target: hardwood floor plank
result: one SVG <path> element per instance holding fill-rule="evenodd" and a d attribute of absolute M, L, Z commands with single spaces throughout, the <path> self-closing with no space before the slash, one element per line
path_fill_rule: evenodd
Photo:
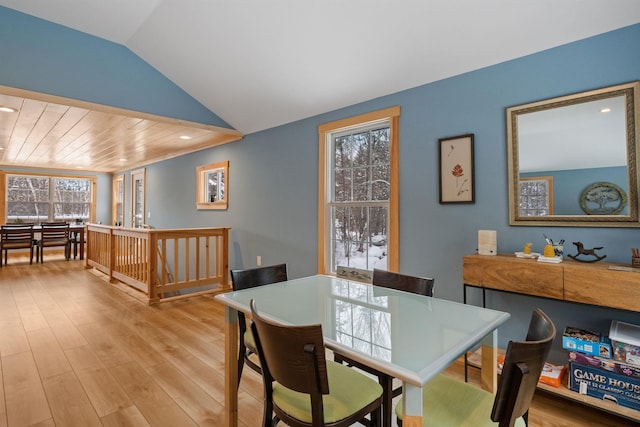
<path fill-rule="evenodd" d="M 144 416 L 153 426 L 172 427 L 178 426 L 185 427 L 197 425 L 161 387 L 157 385 L 151 376 L 145 373 L 142 367 L 135 362 L 131 362 L 126 364 L 113 367 L 111 372 L 118 382 L 122 385 L 137 407 Z"/>
<path fill-rule="evenodd" d="M 102 417 L 114 412 L 130 407 L 133 403 L 124 390 L 114 379 L 106 368 L 98 367 L 89 368 L 76 371 L 76 376 L 82 385 L 98 416 Z"/>
<path fill-rule="evenodd" d="M 73 372 L 69 372 L 51 378 L 43 379 L 43 384 L 52 413 L 56 425 L 67 426 L 90 427 L 94 426 L 98 427 L 102 425 L 99 418 L 83 388 Z"/>
<path fill-rule="evenodd" d="M 0 357 L 0 427 L 8 427 L 7 413 L 6 408 L 5 393 L 4 378 L 2 370 L 2 361 Z"/>
<path fill-rule="evenodd" d="M 26 426 L 47 420 L 52 417 L 47 400 L 36 365 L 30 352 L 25 352 L 2 356 L 2 363 L 8 426 Z"/>
<path fill-rule="evenodd" d="M 146 369 L 147 373 L 153 378 L 199 426 L 219 426 L 224 424 L 224 418 L 223 403 L 219 402 L 214 399 L 194 382 L 171 364 L 167 362 L 163 364 L 150 367 Z"/>
<path fill-rule="evenodd" d="M 59 375 L 63 373 L 72 371 L 71 366 L 51 329 L 47 327 L 39 330 L 28 331 L 27 335 L 38 370 L 41 378 L 48 378 Z"/>
<path fill-rule="evenodd" d="M 77 325 L 79 331 L 87 341 L 91 349 L 105 367 L 109 367 L 127 363 L 133 360 L 127 353 L 121 350 L 119 346 L 115 343 L 107 333 L 106 329 L 99 324 L 93 323 L 86 323 L 88 324 Z"/>
<path fill-rule="evenodd" d="M 0 334 L 0 356 L 4 357 L 6 356 L 24 353 L 30 351 L 29 343 L 21 322 L 0 322 L 0 330 L 3 330 Z"/>
<path fill-rule="evenodd" d="M 140 411 L 135 406 L 131 406 L 118 411 L 101 418 L 102 423 L 104 427 L 151 427 Z"/>

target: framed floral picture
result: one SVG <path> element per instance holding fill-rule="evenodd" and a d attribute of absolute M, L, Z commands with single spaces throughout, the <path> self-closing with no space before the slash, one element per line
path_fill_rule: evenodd
<path fill-rule="evenodd" d="M 443 138 L 439 139 L 439 168 L 440 186 L 439 193 L 440 197 L 439 201 L 441 204 L 456 203 L 475 203 L 474 174 L 474 134 L 467 134 L 459 136 Z"/>

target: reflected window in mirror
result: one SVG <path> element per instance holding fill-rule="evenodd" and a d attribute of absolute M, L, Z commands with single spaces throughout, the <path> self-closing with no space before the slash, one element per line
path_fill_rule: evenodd
<path fill-rule="evenodd" d="M 553 207 L 553 176 L 538 177 L 520 178 L 520 199 L 519 203 L 520 211 L 520 216 L 526 217 L 529 216 L 546 216 L 554 214 Z"/>
<path fill-rule="evenodd" d="M 509 216 L 511 225 L 605 226 L 634 227 L 640 226 L 638 214 L 638 175 L 636 162 L 638 130 L 637 116 L 639 83 L 634 82 L 507 108 L 507 119 L 509 183 Z M 628 206 L 614 213 L 598 214 L 586 212 L 581 205 L 581 194 L 592 182 L 610 182 L 622 189 L 629 197 Z M 548 197 L 550 210 L 538 209 L 539 196 L 529 197 L 529 192 L 541 190 L 537 184 L 529 183 L 531 177 L 550 177 L 552 183 Z"/>
<path fill-rule="evenodd" d="M 228 205 L 228 161 L 224 161 L 198 167 L 196 175 L 197 189 L 197 209 L 226 209 Z"/>

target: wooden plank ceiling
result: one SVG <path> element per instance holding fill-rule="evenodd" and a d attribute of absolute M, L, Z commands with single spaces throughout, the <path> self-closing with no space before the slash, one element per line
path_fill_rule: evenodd
<path fill-rule="evenodd" d="M 12 107 L 16 112 L 0 112 L 0 166 L 92 171 L 110 173 L 133 169 L 152 163 L 241 139 L 243 135 L 235 130 L 142 113 L 0 86 L 0 107 Z"/>

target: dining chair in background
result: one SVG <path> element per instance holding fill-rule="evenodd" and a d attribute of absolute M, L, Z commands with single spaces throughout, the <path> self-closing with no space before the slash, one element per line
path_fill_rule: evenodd
<path fill-rule="evenodd" d="M 232 289 L 235 291 L 276 283 L 288 280 L 287 269 L 287 265 L 284 263 L 275 265 L 258 267 L 249 269 L 239 269 L 231 270 Z M 238 320 L 240 341 L 239 343 L 238 366 L 238 383 L 240 383 L 243 368 L 245 364 L 258 373 L 262 374 L 261 367 L 250 358 L 253 353 L 257 355 L 254 338 L 250 328 L 247 328 L 247 320 L 245 316 L 242 312 L 238 312 Z"/>
<path fill-rule="evenodd" d="M 423 389 L 423 427 L 460 426 L 478 427 L 489 426 L 509 427 L 516 426 L 520 427 L 528 425 L 528 410 L 547 357 L 556 334 L 555 326 L 549 317 L 540 309 L 534 309 L 525 341 L 510 341 L 507 347 L 504 363 L 496 395 L 470 384 L 442 374 L 427 383 Z M 402 426 L 402 399 L 395 408 L 399 426 Z"/>
<path fill-rule="evenodd" d="M 44 247 L 57 247 L 64 246 L 64 251 L 65 259 L 69 261 L 71 253 L 71 243 L 69 224 L 65 222 L 46 222 L 41 224 L 40 233 L 40 237 L 37 242 L 37 252 L 41 264 L 43 261 Z"/>
<path fill-rule="evenodd" d="M 434 278 L 428 278 L 403 274 L 374 268 L 372 278 L 372 284 L 376 286 L 399 290 L 416 294 L 433 297 L 434 282 Z M 334 361 L 356 367 L 377 377 L 380 384 L 383 388 L 383 426 L 391 426 L 392 412 L 392 403 L 393 399 L 402 393 L 402 386 L 393 388 L 393 381 L 394 377 L 369 366 L 363 364 L 343 355 L 334 352 Z"/>
<path fill-rule="evenodd" d="M 292 427 L 349 426 L 362 421 L 368 415 L 367 425 L 380 426 L 382 395 L 382 388 L 376 381 L 363 374 L 344 365 L 326 359 L 322 329 L 321 324 L 298 326 L 289 326 L 263 319 L 257 310 L 256 301 L 252 300 L 250 304 L 253 321 L 251 325 L 261 366 L 264 385 L 264 402 L 263 427 L 273 427 L 280 420 Z"/>
<path fill-rule="evenodd" d="M 0 232 L 0 268 L 2 265 L 2 254 L 4 251 L 4 264 L 6 265 L 8 261 L 8 251 L 16 249 L 29 249 L 30 255 L 30 265 L 33 261 L 34 245 L 34 232 L 32 223 L 23 223 L 19 224 L 7 224 L 2 226 Z"/>

